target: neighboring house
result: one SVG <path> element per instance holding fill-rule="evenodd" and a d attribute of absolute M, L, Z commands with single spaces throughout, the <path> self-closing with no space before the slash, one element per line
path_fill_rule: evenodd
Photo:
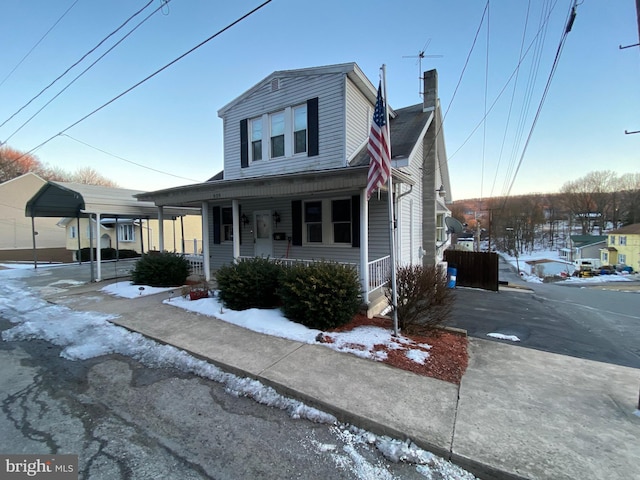
<path fill-rule="evenodd" d="M 170 249 L 175 246 L 178 252 L 188 253 L 198 246 L 202 247 L 201 240 L 197 246 L 202 231 L 201 218 L 197 209 L 180 208 L 166 209 L 160 223 L 158 208 L 150 202 L 141 202 L 134 196 L 145 192 L 94 185 L 48 181 L 26 202 L 26 215 L 33 217 L 34 225 L 55 217 L 61 232 L 66 232 L 66 249 L 73 251 L 73 258 L 77 259 L 76 252 L 91 245 L 101 247 L 96 250 L 97 272 L 96 281 L 101 279 L 101 248 L 113 248 L 117 250 L 134 250 L 139 253 L 159 249 L 161 245 L 165 245 Z M 177 237 L 175 218 L 180 222 L 180 236 Z M 170 221 L 173 228 L 166 228 Z M 190 219 L 182 220 L 186 215 Z M 184 250 L 181 246 L 184 238 Z"/>
<path fill-rule="evenodd" d="M 389 270 L 389 219 L 386 187 L 366 201 L 366 190 L 369 162 L 367 145 L 377 90 L 354 62 L 338 65 L 274 72 L 218 111 L 224 126 L 224 170 L 207 182 L 137 195 L 139 199 L 153 202 L 160 207 L 181 206 L 201 207 L 203 216 L 204 263 L 207 276 L 221 266 L 242 257 L 262 256 L 289 261 L 329 260 L 357 265 L 367 304 L 369 294 L 386 282 Z M 450 186 L 439 99 L 437 95 L 437 71 L 425 72 L 423 103 L 396 110 L 389 108 L 392 166 L 394 189 L 396 256 L 397 264 L 440 264 L 449 239 L 443 219 L 450 214 L 446 204 L 451 202 Z"/>
<path fill-rule="evenodd" d="M 599 257 L 603 265 L 610 265 L 618 267 L 631 266 L 635 272 L 640 271 L 640 223 L 628 225 L 608 233 L 606 248 L 601 249 Z"/>
<path fill-rule="evenodd" d="M 0 261 L 34 261 L 33 240 L 33 233 L 31 219 L 25 215 L 25 206 L 27 202 L 42 186 L 46 184 L 46 180 L 33 173 L 28 173 L 0 184 Z M 36 241 L 37 249 L 35 254 L 39 261 L 71 261 L 65 249 L 65 232 L 56 226 L 57 218 L 39 220 L 36 230 Z"/>
<path fill-rule="evenodd" d="M 571 235 L 568 248 L 561 249 L 560 254 L 560 258 L 569 262 L 573 262 L 576 260 L 587 258 L 600 258 L 600 252 L 602 248 L 606 246 L 607 239 L 607 235 Z"/>

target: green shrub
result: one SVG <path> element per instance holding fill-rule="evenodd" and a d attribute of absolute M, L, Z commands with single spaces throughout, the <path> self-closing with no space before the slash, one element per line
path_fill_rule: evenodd
<path fill-rule="evenodd" d="M 308 327 L 323 330 L 346 324 L 353 319 L 361 304 L 360 286 L 357 271 L 352 267 L 335 263 L 321 262 L 307 266 L 303 265 L 298 265 L 284 269 L 281 278 L 281 285 L 278 291 L 283 302 L 282 310 L 287 318 Z"/>
<path fill-rule="evenodd" d="M 136 263 L 134 268 L 131 273 L 131 277 L 134 284 L 142 284 L 157 287 L 168 287 L 184 285 L 187 277 L 190 272 L 190 266 L 188 261 L 180 255 L 166 252 L 152 254 L 144 254 Z"/>
<path fill-rule="evenodd" d="M 447 287 L 447 278 L 446 273 L 434 266 L 413 265 L 409 266 L 398 267 L 396 271 L 397 310 L 398 324 L 401 329 L 408 333 L 423 333 L 431 329 L 444 325 L 448 320 L 451 312 L 454 299 L 453 290 Z M 390 306 L 392 306 L 391 292 L 388 288 L 385 293 Z"/>
<path fill-rule="evenodd" d="M 219 297 L 225 307 L 235 310 L 243 310 L 251 308 L 272 308 L 280 305 L 280 300 L 276 292 L 282 267 L 266 258 L 252 258 L 221 267 L 216 273 L 216 279 L 219 291 Z"/>

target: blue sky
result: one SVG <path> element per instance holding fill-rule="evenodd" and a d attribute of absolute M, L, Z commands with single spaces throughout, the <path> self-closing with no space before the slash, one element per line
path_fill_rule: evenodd
<path fill-rule="evenodd" d="M 443 124 L 454 199 L 504 194 L 508 189 L 539 103 L 573 1 L 564 0 L 492 0 L 454 99 L 454 94 L 485 8 L 485 0 L 304 1 L 274 0 L 265 7 L 134 90 L 66 132 L 73 138 L 58 136 L 34 152 L 42 162 L 70 171 L 89 165 L 127 189 L 156 190 L 205 180 L 222 169 L 222 122 L 216 111 L 275 70 L 301 68 L 355 61 L 375 85 L 380 65 L 386 64 L 389 104 L 397 109 L 419 103 L 419 66 L 414 56 L 430 41 L 426 53 L 443 57 L 423 59 L 422 70 L 437 68 L 443 111 L 449 110 Z M 639 42 L 634 0 L 585 0 L 580 3 L 573 29 L 568 35 L 553 81 L 511 193 L 554 192 L 565 182 L 595 170 L 611 169 L 620 174 L 640 171 L 640 134 L 626 136 L 624 131 L 640 130 L 640 58 L 637 47 L 621 50 L 617 47 Z M 110 40 L 0 129 L 0 139 L 17 150 L 30 151 L 263 2 L 255 1 L 173 0 L 79 79 L 17 133 L 13 132 L 117 40 Z M 11 75 L 13 68 L 76 0 L 4 0 L 2 14 L 4 27 L 0 31 L 0 124 L 2 123 L 149 0 L 79 0 Z M 521 65 L 515 92 L 513 75 L 519 58 L 527 9 L 529 13 L 523 49 L 533 45 Z M 545 41 L 539 50 L 533 42 L 542 18 L 550 11 L 549 21 L 538 38 Z M 162 174 L 107 155 L 76 140 L 136 163 L 171 174 Z M 161 3 L 156 1 L 131 23 L 132 27 Z M 468 138 L 496 99 L 487 120 Z"/>

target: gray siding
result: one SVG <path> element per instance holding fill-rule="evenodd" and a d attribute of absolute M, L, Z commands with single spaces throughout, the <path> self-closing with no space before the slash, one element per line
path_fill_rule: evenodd
<path fill-rule="evenodd" d="M 422 142 L 416 150 L 413 157 L 409 159 L 409 165 L 401 169 L 404 173 L 408 173 L 416 182 L 410 192 L 406 195 L 400 198 L 398 207 L 399 227 L 399 240 L 398 265 L 419 264 L 421 260 L 418 256 L 418 250 L 422 245 L 423 240 L 422 235 L 422 214 L 423 210 L 422 199 L 423 190 L 421 180 L 422 173 L 421 170 L 423 151 Z M 408 191 L 410 186 L 401 186 L 403 192 Z"/>
<path fill-rule="evenodd" d="M 367 139 L 369 135 L 370 120 L 373 114 L 373 107 L 369 101 L 355 85 L 351 81 L 347 79 L 346 100 L 346 153 L 345 158 L 348 158 L 358 150 Z"/>
<path fill-rule="evenodd" d="M 324 74 L 322 75 L 305 75 L 280 78 L 280 89 L 271 92 L 271 83 L 267 82 L 240 103 L 227 112 L 224 119 L 224 162 L 225 180 L 335 168 L 344 166 L 344 138 L 345 134 L 344 117 L 345 91 L 343 74 Z M 255 117 L 300 104 L 318 96 L 319 126 L 319 155 L 311 157 L 297 156 L 288 158 L 268 159 L 267 151 L 263 152 L 265 159 L 250 164 L 247 168 L 240 168 L 240 132 L 239 125 L 241 120 Z"/>

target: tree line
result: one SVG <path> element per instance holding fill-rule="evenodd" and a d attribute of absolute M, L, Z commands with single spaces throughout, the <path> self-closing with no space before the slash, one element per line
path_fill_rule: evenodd
<path fill-rule="evenodd" d="M 482 200 L 468 200 L 456 201 L 451 207 L 452 215 L 462 222 L 468 224 L 469 231 L 475 233 L 480 229 L 482 238 L 490 241 L 492 250 L 519 253 L 533 251 L 535 247 L 558 248 L 566 246 L 569 235 L 575 234 L 590 235 L 602 235 L 605 231 L 640 222 L 640 173 L 630 173 L 618 175 L 610 170 L 591 172 L 575 180 L 565 182 L 558 193 L 546 194 L 536 194 L 508 197 L 495 197 Z"/>
<path fill-rule="evenodd" d="M 118 187 L 115 182 L 105 177 L 91 167 L 81 167 L 73 172 L 69 172 L 61 168 L 48 166 L 40 161 L 35 155 L 21 152 L 6 145 L 0 146 L 0 183 L 2 183 L 27 173 L 34 173 L 46 180 L 50 181 L 71 182 L 84 184 L 108 186 L 109 187 Z"/>

